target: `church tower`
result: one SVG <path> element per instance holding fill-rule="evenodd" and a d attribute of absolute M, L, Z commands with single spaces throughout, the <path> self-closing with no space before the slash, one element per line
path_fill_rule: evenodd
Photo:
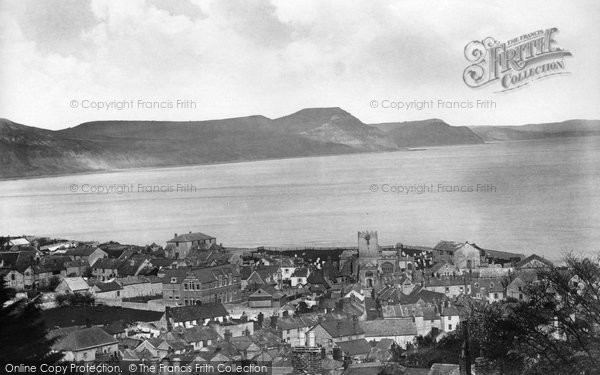
<path fill-rule="evenodd" d="M 378 235 L 377 231 L 365 231 L 361 232 L 358 232 L 358 242 L 359 258 L 376 258 L 379 256 L 380 250 L 378 242 Z"/>
<path fill-rule="evenodd" d="M 380 248 L 379 248 L 377 231 L 365 231 L 363 232 L 358 232 L 358 249 L 359 279 L 361 284 L 366 290 L 377 289 L 380 287 L 380 280 L 378 266 L 378 259 L 380 256 Z"/>

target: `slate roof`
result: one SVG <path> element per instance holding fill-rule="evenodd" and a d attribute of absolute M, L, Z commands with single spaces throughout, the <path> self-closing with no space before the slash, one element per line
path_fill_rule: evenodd
<path fill-rule="evenodd" d="M 121 262 L 119 260 L 110 258 L 99 258 L 92 264 L 92 268 L 101 269 L 117 270 Z"/>
<path fill-rule="evenodd" d="M 222 337 L 211 327 L 207 327 L 195 326 L 197 327 L 188 328 L 184 330 L 181 334 L 182 339 L 189 343 L 204 341 L 213 340 L 211 341 L 215 342 Z"/>
<path fill-rule="evenodd" d="M 504 288 L 502 284 L 501 280 L 487 279 L 473 279 L 471 282 L 471 294 L 474 295 L 483 291 L 486 293 L 491 293 L 489 292 L 496 293 L 494 292 L 500 293 L 504 291 Z"/>
<path fill-rule="evenodd" d="M 193 233 L 188 233 L 179 235 L 166 242 L 168 243 L 183 242 L 187 242 L 200 241 L 216 239 L 217 238 L 202 233 L 200 232 L 197 232 Z"/>
<path fill-rule="evenodd" d="M 150 262 L 153 266 L 158 267 L 169 267 L 174 263 L 176 263 L 176 260 L 172 259 L 154 258 L 149 260 L 151 261 Z"/>
<path fill-rule="evenodd" d="M 105 282 L 98 282 L 93 285 L 98 288 L 100 293 L 105 292 L 109 292 L 111 291 L 122 290 L 123 288 L 117 281 L 113 280 L 112 281 L 104 283 Z"/>
<path fill-rule="evenodd" d="M 85 349 L 119 343 L 118 341 L 101 328 L 97 327 L 91 327 L 89 328 L 78 328 L 70 331 L 64 334 L 64 331 L 59 330 L 50 333 L 51 337 L 60 337 L 53 346 L 53 350 L 60 351 L 80 351 Z"/>
<path fill-rule="evenodd" d="M 89 256 L 99 248 L 96 247 L 80 246 L 73 249 L 70 249 L 66 251 L 66 255 L 71 256 Z"/>
<path fill-rule="evenodd" d="M 295 318 L 291 317 L 287 318 L 280 318 L 277 323 L 278 327 L 283 330 L 303 328 L 303 327 L 307 327 L 311 328 L 318 324 L 318 318 L 315 316 L 303 316 Z"/>
<path fill-rule="evenodd" d="M 341 348 L 343 352 L 350 356 L 361 355 L 365 355 L 370 353 L 371 349 L 371 345 L 364 339 L 353 340 L 340 342 L 336 343 L 336 345 Z"/>
<path fill-rule="evenodd" d="M 390 336 L 417 336 L 417 328 L 415 323 L 409 318 L 405 319 L 396 319 L 380 320 L 362 321 L 359 323 L 366 336 L 383 336 L 381 337 Z"/>
<path fill-rule="evenodd" d="M 535 260 L 540 262 L 548 266 L 548 267 L 552 267 L 553 263 L 548 260 L 541 257 L 536 254 L 534 254 L 522 260 L 516 264 L 516 268 L 521 268 L 525 266 L 528 263 Z"/>
<path fill-rule="evenodd" d="M 86 266 L 85 267 L 89 266 L 89 263 L 86 261 L 82 259 L 78 259 L 68 262 L 67 261 L 64 265 L 65 268 L 70 268 L 77 267 L 77 268 Z"/>
<path fill-rule="evenodd" d="M 382 350 L 388 350 L 391 348 L 395 341 L 391 339 L 385 338 L 380 340 L 376 343 L 375 347 Z"/>
<path fill-rule="evenodd" d="M 296 269 L 292 275 L 292 277 L 307 277 L 308 273 L 308 268 L 304 267 L 298 269 Z"/>
<path fill-rule="evenodd" d="M 497 258 L 502 259 L 509 260 L 517 258 L 522 259 L 526 257 L 522 254 L 518 253 L 514 253 L 503 251 L 494 250 L 486 249 L 483 248 L 474 243 L 470 244 L 477 249 L 486 256 L 492 258 Z"/>
<path fill-rule="evenodd" d="M 448 241 L 442 240 L 433 248 L 433 250 L 444 251 L 454 252 L 460 248 L 465 244 L 461 243 L 452 241 Z"/>
<path fill-rule="evenodd" d="M 327 320 L 320 323 L 320 324 L 331 336 L 335 338 L 348 336 L 352 335 L 363 334 L 364 330 L 360 326 L 357 321 L 349 320 Z"/>
<path fill-rule="evenodd" d="M 228 316 L 229 314 L 225 307 L 219 302 L 212 302 L 210 303 L 203 303 L 199 305 L 194 305 L 174 307 L 170 308 L 168 313 L 171 319 L 175 322 L 183 322 L 196 320 L 200 321 L 201 320 L 216 318 L 217 317 Z"/>
<path fill-rule="evenodd" d="M 428 270 L 429 272 L 434 273 L 435 273 L 441 270 L 444 266 L 448 265 L 451 270 L 456 270 L 456 267 L 446 262 L 442 261 L 443 262 L 438 262 L 431 266 Z"/>
<path fill-rule="evenodd" d="M 129 276 L 135 276 L 138 271 L 142 265 L 146 262 L 146 258 L 131 258 L 123 262 L 118 266 L 117 270 L 120 277 Z"/>

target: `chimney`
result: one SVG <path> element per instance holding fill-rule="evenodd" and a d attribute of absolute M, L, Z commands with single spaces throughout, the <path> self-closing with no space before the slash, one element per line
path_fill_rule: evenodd
<path fill-rule="evenodd" d="M 174 238 L 175 238 L 179 235 L 177 233 L 174 233 Z"/>
<path fill-rule="evenodd" d="M 308 346 L 311 347 L 316 347 L 315 336 L 315 335 L 314 331 L 310 331 L 309 333 L 308 331 Z"/>
<path fill-rule="evenodd" d="M 299 337 L 299 346 L 307 346 L 308 344 L 306 334 L 303 330 L 300 330 Z"/>
<path fill-rule="evenodd" d="M 189 231 L 189 234 L 192 234 L 192 231 Z"/>
<path fill-rule="evenodd" d="M 165 317 L 167 329 L 168 332 L 172 331 L 172 327 L 170 319 L 171 319 L 171 315 L 170 308 L 171 307 L 167 306 L 165 308 Z"/>

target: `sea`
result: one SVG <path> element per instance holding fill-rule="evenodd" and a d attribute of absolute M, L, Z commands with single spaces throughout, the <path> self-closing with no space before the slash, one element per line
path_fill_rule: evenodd
<path fill-rule="evenodd" d="M 154 242 L 163 246 L 175 233 L 202 232 L 216 237 L 218 243 L 231 247 L 278 246 L 308 247 L 357 246 L 357 231 L 377 231 L 380 245 L 406 244 L 432 247 L 441 240 L 468 241 L 484 248 L 528 254 L 535 253 L 556 261 L 568 252 L 597 254 L 600 250 L 600 137 L 575 137 L 528 141 L 520 141 L 428 148 L 406 151 L 299 158 L 166 168 L 153 168 L 0 181 L 0 235 L 25 234 L 86 241 L 117 241 L 122 243 L 144 245 Z"/>

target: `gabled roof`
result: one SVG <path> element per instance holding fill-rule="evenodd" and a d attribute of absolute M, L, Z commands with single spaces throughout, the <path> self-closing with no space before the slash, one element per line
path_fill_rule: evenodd
<path fill-rule="evenodd" d="M 309 271 L 307 267 L 303 267 L 295 270 L 291 277 L 307 277 Z"/>
<path fill-rule="evenodd" d="M 76 291 L 89 290 L 89 286 L 87 282 L 81 277 L 67 277 L 62 280 L 62 281 L 68 288 L 70 290 L 74 292 Z"/>
<path fill-rule="evenodd" d="M 320 323 L 321 326 L 334 338 L 342 337 L 360 334 L 364 334 L 364 330 L 360 326 L 357 321 L 349 320 L 327 320 Z"/>
<path fill-rule="evenodd" d="M 118 273 L 120 277 L 129 276 L 135 276 L 143 265 L 148 262 L 146 258 L 140 258 L 132 257 L 125 261 L 121 262 L 117 269 Z"/>
<path fill-rule="evenodd" d="M 456 267 L 453 265 L 443 261 L 439 262 L 438 262 L 431 266 L 428 270 L 430 272 L 435 273 L 439 271 L 447 266 L 451 269 L 456 271 Z"/>
<path fill-rule="evenodd" d="M 516 264 L 516 268 L 528 268 L 526 267 L 525 267 L 528 263 L 536 261 L 541 263 L 545 265 L 545 266 L 552 267 L 553 263 L 548 260 L 541 257 L 536 254 L 534 254 L 522 260 Z"/>
<path fill-rule="evenodd" d="M 503 292 L 504 290 L 501 280 L 489 279 L 478 279 L 480 278 L 471 280 L 472 290 L 471 294 L 475 294 L 483 290 L 487 293 L 494 292 Z"/>
<path fill-rule="evenodd" d="M 30 243 L 27 239 L 23 238 L 13 238 L 8 241 L 9 246 L 26 246 L 30 245 Z"/>
<path fill-rule="evenodd" d="M 167 243 L 182 242 L 187 242 L 200 241 L 216 239 L 216 238 L 205 234 L 200 232 L 197 232 L 193 233 L 188 233 L 179 235 L 167 241 Z"/>
<path fill-rule="evenodd" d="M 354 340 L 339 342 L 335 344 L 345 353 L 350 356 L 361 355 L 365 355 L 370 353 L 371 349 L 371 345 L 364 339 L 358 339 Z"/>
<path fill-rule="evenodd" d="M 56 330 L 60 332 L 51 333 L 52 337 L 60 337 L 53 346 L 53 350 L 60 351 L 80 351 L 86 349 L 109 345 L 119 343 L 116 339 L 110 335 L 101 328 L 97 327 L 89 327 L 91 328 L 75 329 L 63 335 L 62 330 Z"/>
<path fill-rule="evenodd" d="M 210 303 L 203 303 L 199 305 L 194 305 L 175 307 L 169 309 L 168 312 L 170 318 L 175 322 L 183 322 L 196 320 L 201 321 L 206 319 L 210 319 L 218 317 L 228 316 L 229 314 L 225 307 L 219 302 L 212 302 Z"/>

